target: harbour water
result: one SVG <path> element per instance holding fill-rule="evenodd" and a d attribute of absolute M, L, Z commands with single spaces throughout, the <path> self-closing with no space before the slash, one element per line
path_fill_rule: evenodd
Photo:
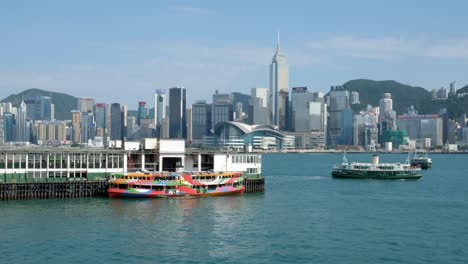
<path fill-rule="evenodd" d="M 250 263 L 466 263 L 468 256 L 468 155 L 433 155 L 433 169 L 423 172 L 423 179 L 415 181 L 394 181 L 334 179 L 330 175 L 332 164 L 341 162 L 341 154 L 271 154 L 263 156 L 263 173 L 266 179 L 266 192 L 262 194 L 246 194 L 242 196 L 200 198 L 127 200 L 96 198 L 69 200 L 30 200 L 0 202 L 0 263 Z M 407 155 L 399 154 L 381 155 L 381 162 L 404 162 Z M 371 154 L 348 154 L 348 160 L 370 162 Z"/>

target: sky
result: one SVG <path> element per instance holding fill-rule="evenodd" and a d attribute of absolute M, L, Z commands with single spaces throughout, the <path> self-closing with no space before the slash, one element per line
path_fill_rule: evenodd
<path fill-rule="evenodd" d="M 1 0 L 0 5 L 0 98 L 32 88 L 68 93 L 77 97 L 90 97 L 105 103 L 120 102 L 135 110 L 138 101 L 146 101 L 152 106 L 155 89 L 182 86 L 187 88 L 188 103 L 198 100 L 210 100 L 215 90 L 225 93 L 236 91 L 247 93 L 254 87 L 269 87 L 269 66 L 276 47 L 277 32 L 280 32 L 281 51 L 287 56 L 290 69 L 290 86 L 306 86 L 312 91 L 328 91 L 330 86 L 342 84 L 351 79 L 395 80 L 402 83 L 431 89 L 449 85 L 454 80 L 459 88 L 468 83 L 468 1 L 402 1 L 398 0 L 326 1 L 217 1 L 104 1 L 49 1 Z"/>

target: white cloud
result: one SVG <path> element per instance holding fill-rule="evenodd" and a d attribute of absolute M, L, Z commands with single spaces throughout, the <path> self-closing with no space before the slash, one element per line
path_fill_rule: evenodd
<path fill-rule="evenodd" d="M 239 91 L 248 93 L 252 86 L 268 87 L 268 69 L 275 47 L 255 45 L 235 44 L 224 45 L 186 42 L 181 41 L 173 43 L 106 45 L 102 43 L 93 43 L 95 47 L 106 48 L 103 52 L 112 57 L 112 63 L 99 61 L 88 64 L 74 64 L 33 67 L 29 70 L 0 72 L 0 92 L 2 97 L 33 87 L 69 93 L 76 96 L 91 96 L 102 102 L 112 102 L 116 101 L 129 104 L 130 108 L 139 100 L 152 101 L 151 95 L 155 88 L 164 88 L 176 85 L 187 87 L 189 100 L 208 99 L 216 89 L 225 92 Z M 322 40 L 310 42 L 302 46 L 283 46 L 282 50 L 288 58 L 291 68 L 291 83 L 307 83 L 311 80 L 304 80 L 305 76 L 315 82 L 320 81 L 320 78 L 309 77 L 309 73 L 324 72 L 332 72 L 346 76 L 356 72 L 357 77 L 366 76 L 351 58 L 363 58 L 386 61 L 421 56 L 425 57 L 464 60 L 468 59 L 468 40 L 432 41 L 425 39 L 410 39 L 398 37 L 374 38 L 362 38 L 350 36 L 337 36 Z M 336 58 L 335 55 L 350 57 L 351 60 Z M 299 76 L 298 72 L 302 72 L 302 80 Z"/>
<path fill-rule="evenodd" d="M 308 42 L 307 47 L 313 50 L 320 50 L 335 53 L 340 55 L 372 59 L 380 59 L 387 60 L 398 59 L 410 56 L 414 56 L 429 57 L 447 59 L 468 59 L 468 39 L 433 40 L 425 38 L 417 38 L 411 39 L 399 37 L 365 38 L 351 36 L 336 36 L 323 40 Z"/>

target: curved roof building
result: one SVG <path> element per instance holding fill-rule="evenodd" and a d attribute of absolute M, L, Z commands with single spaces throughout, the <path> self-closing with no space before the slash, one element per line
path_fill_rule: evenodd
<path fill-rule="evenodd" d="M 246 146 L 251 146 L 258 149 L 281 149 L 283 146 L 285 135 L 278 130 L 275 126 L 269 125 L 250 125 L 242 123 L 230 121 L 221 122 L 216 125 L 214 131 L 215 138 L 218 145 L 236 148 L 243 148 Z"/>

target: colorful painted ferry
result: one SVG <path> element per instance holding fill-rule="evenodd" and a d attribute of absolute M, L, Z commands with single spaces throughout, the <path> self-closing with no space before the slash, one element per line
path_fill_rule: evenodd
<path fill-rule="evenodd" d="M 125 197 L 149 197 L 171 197 L 194 196 L 214 196 L 238 194 L 243 194 L 245 189 L 243 185 L 244 178 L 242 172 L 237 172 L 215 173 L 211 172 L 189 173 L 184 172 L 180 173 L 174 173 L 164 172 L 162 173 L 138 173 L 114 174 L 108 192 L 110 198 Z"/>
<path fill-rule="evenodd" d="M 379 155 L 373 155 L 373 163 L 359 163 L 353 162 L 349 163 L 344 154 L 342 164 L 333 166 L 332 176 L 336 178 L 343 178 L 366 179 L 420 179 L 422 176 L 421 172 L 421 168 L 414 166 L 410 165 L 409 162 L 403 164 L 399 163 L 379 163 Z"/>

